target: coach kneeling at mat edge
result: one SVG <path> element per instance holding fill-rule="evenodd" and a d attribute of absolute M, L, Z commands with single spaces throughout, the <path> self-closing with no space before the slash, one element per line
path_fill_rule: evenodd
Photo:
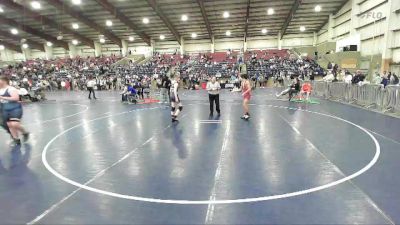
<path fill-rule="evenodd" d="M 216 109 L 219 117 L 220 115 L 220 110 L 219 95 L 221 87 L 220 86 L 219 82 L 216 81 L 216 77 L 214 75 L 208 83 L 206 88 L 209 94 L 210 112 L 210 117 L 213 116 L 214 108 L 214 103 L 215 101 Z"/>

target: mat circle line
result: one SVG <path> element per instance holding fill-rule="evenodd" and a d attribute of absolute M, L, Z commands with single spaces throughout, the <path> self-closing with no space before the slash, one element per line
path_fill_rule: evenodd
<path fill-rule="evenodd" d="M 122 199 L 153 203 L 169 204 L 192 205 L 209 205 L 247 203 L 261 202 L 265 201 L 281 199 L 304 195 L 330 188 L 351 180 L 363 174 L 375 165 L 379 158 L 381 153 L 379 141 L 365 128 L 352 122 L 336 116 L 313 111 L 290 107 L 270 105 L 258 105 L 252 104 L 252 106 L 264 106 L 274 108 L 286 109 L 305 112 L 332 118 L 349 124 L 359 129 L 365 133 L 371 138 L 375 145 L 376 149 L 374 156 L 368 164 L 358 171 L 338 180 L 322 185 L 298 191 L 260 197 L 245 198 L 226 200 L 185 200 L 161 199 L 122 194 L 111 192 L 88 186 L 70 179 L 62 175 L 50 166 L 47 160 L 47 152 L 52 143 L 61 136 L 72 130 L 77 128 L 83 125 L 83 123 L 74 126 L 58 134 L 47 143 L 42 152 L 42 162 L 48 171 L 61 180 L 72 185 L 85 190 L 100 194 Z M 150 108 L 138 109 L 100 117 L 87 121 L 88 123 L 111 117 L 117 116 L 137 111 L 148 110 L 163 108 L 164 107 L 156 107 Z"/>

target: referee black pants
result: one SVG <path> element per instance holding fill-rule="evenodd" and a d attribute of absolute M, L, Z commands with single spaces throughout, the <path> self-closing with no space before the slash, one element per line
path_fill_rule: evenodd
<path fill-rule="evenodd" d="M 219 94 L 213 95 L 214 94 L 209 94 L 210 111 L 211 115 L 214 111 L 214 103 L 215 101 L 216 109 L 217 113 L 220 113 L 220 109 Z"/>
<path fill-rule="evenodd" d="M 88 87 L 87 89 L 89 92 L 89 94 L 88 98 L 91 99 L 91 94 L 93 94 L 94 99 L 96 99 L 95 92 L 93 87 Z"/>

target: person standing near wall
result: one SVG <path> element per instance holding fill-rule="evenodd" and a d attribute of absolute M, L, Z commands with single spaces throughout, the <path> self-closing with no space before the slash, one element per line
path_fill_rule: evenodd
<path fill-rule="evenodd" d="M 208 92 L 209 96 L 210 110 L 210 117 L 212 117 L 214 112 L 214 103 L 215 101 L 216 109 L 219 117 L 221 115 L 220 111 L 220 107 L 219 96 L 221 87 L 215 76 L 214 75 L 208 83 L 206 88 Z"/>

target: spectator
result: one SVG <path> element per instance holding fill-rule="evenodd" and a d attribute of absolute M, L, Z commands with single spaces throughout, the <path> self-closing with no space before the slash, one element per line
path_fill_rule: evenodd
<path fill-rule="evenodd" d="M 382 80 L 382 77 L 378 74 L 380 73 L 376 72 L 372 80 L 372 84 L 379 85 L 377 84 L 381 84 Z"/>
<path fill-rule="evenodd" d="M 365 79 L 365 75 L 360 72 L 362 71 L 358 70 L 357 71 L 355 75 L 352 80 L 352 84 L 359 84 L 359 83 L 364 81 Z"/>

